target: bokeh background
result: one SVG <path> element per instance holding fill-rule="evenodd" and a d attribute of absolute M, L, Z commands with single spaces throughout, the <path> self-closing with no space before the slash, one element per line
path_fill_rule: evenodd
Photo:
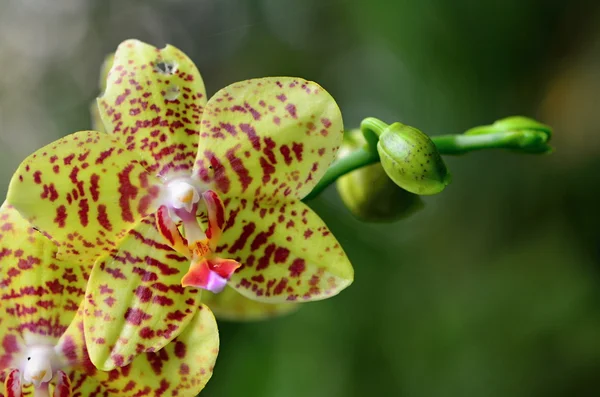
<path fill-rule="evenodd" d="M 139 0 L 0 0 L 0 193 L 4 194 L 11 174 L 23 158 L 37 148 L 71 132 L 90 128 L 89 103 L 97 95 L 98 73 L 103 57 L 125 39 L 135 37 L 159 46 L 170 42 L 188 53 L 202 71 L 209 94 L 234 81 L 269 75 L 294 75 L 318 81 L 339 101 L 347 128 L 355 127 L 367 115 L 411 124 L 430 134 L 458 132 L 515 113 L 534 117 L 555 127 L 552 156 L 531 156 L 489 151 L 447 159 L 454 181 L 442 194 L 426 199 L 425 209 L 405 221 L 389 224 L 364 224 L 352 218 L 332 188 L 310 204 L 324 218 L 345 248 L 356 269 L 356 283 L 334 299 L 307 305 L 293 315 L 263 323 L 221 323 L 221 354 L 204 396 L 316 397 L 345 396 L 476 397 L 597 396 L 600 382 L 600 114 L 600 3 L 592 0 L 415 1 L 365 0 Z"/>

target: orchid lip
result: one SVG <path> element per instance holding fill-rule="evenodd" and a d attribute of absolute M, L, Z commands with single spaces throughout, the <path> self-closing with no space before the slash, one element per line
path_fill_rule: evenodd
<path fill-rule="evenodd" d="M 157 225 L 158 229 L 172 245 L 173 249 L 190 259 L 190 268 L 182 280 L 182 286 L 192 286 L 208 290 L 217 293 L 224 289 L 232 273 L 241 265 L 237 261 L 219 258 L 216 254 L 217 244 L 222 233 L 223 223 L 224 205 L 216 192 L 198 186 L 198 182 L 190 178 L 177 178 L 165 183 L 167 199 L 163 203 L 157 214 Z M 206 213 L 206 223 L 204 228 L 199 221 L 198 215 L 201 205 Z M 226 263 L 223 269 L 219 266 Z"/>
<path fill-rule="evenodd" d="M 208 271 L 206 274 L 206 279 L 203 280 L 202 288 L 216 294 L 221 292 L 225 287 L 227 285 L 228 279 L 220 276 L 216 272 L 212 271 Z M 181 281 L 183 286 L 194 286 L 194 283 L 186 284 L 185 279 Z"/>

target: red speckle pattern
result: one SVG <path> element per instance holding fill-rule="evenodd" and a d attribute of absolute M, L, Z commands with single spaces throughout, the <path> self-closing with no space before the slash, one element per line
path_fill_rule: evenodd
<path fill-rule="evenodd" d="M 120 138 L 127 150 L 138 153 L 143 159 L 144 166 L 153 174 L 166 177 L 191 171 L 197 151 L 200 132 L 201 119 L 206 99 L 205 89 L 200 75 L 194 64 L 184 53 L 172 46 L 159 49 L 135 40 L 129 40 L 122 43 L 116 51 L 112 66 L 107 76 L 106 90 L 98 100 L 98 105 L 106 130 Z"/>
<path fill-rule="evenodd" d="M 91 266 L 74 265 L 55 259 L 56 247 L 44 235 L 29 226 L 12 207 L 5 205 L 0 209 L 0 309 L 3 314 L 0 318 L 0 374 L 5 387 L 0 389 L 0 396 L 33 396 L 33 386 L 21 384 L 19 369 L 26 346 L 26 341 L 31 340 L 53 346 L 67 366 L 55 369 L 54 377 L 49 384 L 42 384 L 40 389 L 47 389 L 50 395 L 63 397 L 74 396 L 132 396 L 155 395 L 160 391 L 165 395 L 192 397 L 199 393 L 211 376 L 214 363 L 218 353 L 218 335 L 216 323 L 209 309 L 205 306 L 193 307 L 194 316 L 188 321 L 188 327 L 158 353 L 138 354 L 130 365 L 107 372 L 98 371 L 91 362 L 84 341 L 82 318 L 79 303 L 83 300 Z M 114 285 L 101 285 L 98 289 L 99 293 L 105 296 L 115 293 Z M 138 309 L 131 309 L 130 318 L 144 320 L 146 315 Z M 160 358 L 160 369 L 155 365 Z M 148 376 L 150 369 L 154 376 Z"/>
<path fill-rule="evenodd" d="M 56 259 L 56 248 L 53 243 L 23 220 L 16 210 L 5 204 L 0 210 L 2 215 L 0 237 L 0 304 L 2 315 L 0 319 L 0 339 L 2 343 L 0 354 L 0 367 L 12 360 L 12 355 L 19 352 L 19 341 L 42 337 L 54 342 L 59 339 L 71 322 L 85 293 L 85 287 L 91 266 L 64 263 Z"/>
<path fill-rule="evenodd" d="M 90 360 L 100 369 L 125 368 L 143 352 L 152 373 L 163 374 L 166 362 L 171 362 L 166 349 L 174 345 L 174 357 L 182 358 L 192 350 L 171 342 L 198 316 L 198 290 L 181 286 L 184 275 L 195 278 L 194 286 L 202 286 L 203 281 L 181 249 L 186 244 L 173 226 L 162 221 L 158 203 L 163 192 L 155 176 L 165 179 L 184 175 L 219 193 L 206 197 L 211 190 L 201 192 L 209 209 L 208 214 L 198 214 L 210 243 L 196 257 L 212 272 L 226 279 L 242 263 L 228 284 L 240 294 L 259 301 L 284 302 L 321 299 L 336 294 L 353 280 L 352 269 L 344 252 L 322 221 L 299 200 L 309 193 L 332 162 L 341 141 L 343 128 L 339 109 L 328 93 L 315 83 L 293 78 L 260 79 L 237 83 L 220 91 L 204 106 L 204 88 L 190 60 L 172 46 L 159 51 L 135 40 L 121 44 L 109 73 L 106 90 L 98 103 L 106 129 L 111 135 L 83 132 L 75 134 L 32 156 L 12 181 L 10 200 L 57 243 L 62 251 L 81 261 L 96 262 L 87 287 L 81 313 Z M 172 379 L 160 379 L 152 390 L 159 394 L 173 387 Z M 176 370 L 185 375 L 195 372 L 188 362 Z M 45 207 L 32 209 L 42 198 Z M 47 176 L 48 170 L 57 177 L 50 182 Z"/>
<path fill-rule="evenodd" d="M 82 131 L 63 138 L 37 151 L 23 162 L 12 179 L 7 200 L 38 228 L 46 233 L 59 247 L 59 257 L 75 262 L 89 264 L 103 253 L 111 251 L 122 236 L 143 217 L 154 210 L 158 201 L 160 182 L 151 177 L 136 156 L 124 151 L 119 140 L 106 134 L 90 131 Z M 47 167 L 52 161 L 63 164 L 58 175 Z M 83 167 L 84 162 L 102 163 L 93 167 Z"/>
<path fill-rule="evenodd" d="M 221 90 L 208 101 L 202 121 L 201 140 L 206 149 L 198 153 L 193 175 L 216 190 L 226 202 L 226 211 L 224 233 L 217 249 L 218 254 L 233 258 L 242 265 L 231 278 L 230 285 L 243 295 L 259 301 L 272 302 L 306 301 L 320 299 L 336 294 L 353 280 L 353 271 L 345 253 L 322 221 L 300 201 L 315 185 L 334 159 L 342 137 L 343 127 L 339 110 L 328 93 L 315 83 L 295 78 L 266 78 L 236 83 Z"/>
<path fill-rule="evenodd" d="M 230 220 L 233 213 L 240 213 L 234 219 L 241 224 L 225 228 L 217 251 L 235 258 L 243 265 L 231 278 L 231 285 L 242 294 L 253 299 L 275 302 L 317 300 L 336 294 L 350 283 L 353 278 L 352 268 L 343 250 L 324 223 L 303 202 L 282 200 L 269 203 L 255 201 L 251 204 L 244 200 L 229 199 L 227 209 Z"/>
<path fill-rule="evenodd" d="M 128 364 L 139 352 L 158 351 L 166 345 L 187 326 L 195 313 L 199 303 L 198 289 L 181 287 L 181 280 L 188 270 L 189 259 L 176 253 L 158 231 L 154 215 L 150 215 L 126 235 L 119 245 L 119 249 L 98 261 L 87 289 L 84 307 L 86 336 L 92 360 L 97 367 L 106 369 Z M 115 334 L 112 330 L 114 323 L 122 324 L 122 332 Z M 103 289 L 102 285 L 109 285 L 111 289 Z"/>
<path fill-rule="evenodd" d="M 332 98 L 326 91 L 315 83 L 295 78 L 267 78 L 250 80 L 234 84 L 221 90 L 208 101 L 202 121 L 200 139 L 206 150 L 197 153 L 194 175 L 206 183 L 212 183 L 217 192 L 231 196 L 257 197 L 261 199 L 284 195 L 300 199 L 310 192 L 334 159 L 343 136 L 343 127 L 339 110 Z M 315 128 L 316 123 L 328 133 L 324 135 Z"/>
<path fill-rule="evenodd" d="M 196 310 L 196 314 L 186 329 L 170 343 L 158 352 L 151 352 L 137 355 L 133 362 L 125 366 L 108 371 L 98 371 L 91 362 L 85 345 L 77 343 L 72 355 L 77 358 L 79 364 L 75 370 L 58 371 L 55 376 L 56 380 L 50 384 L 50 390 L 65 392 L 69 386 L 72 391 L 64 396 L 123 396 L 127 397 L 146 396 L 168 396 L 193 397 L 201 391 L 212 375 L 213 368 L 218 352 L 218 334 L 216 322 L 209 309 L 203 305 Z M 80 343 L 83 339 L 82 324 L 75 322 L 72 336 Z"/>

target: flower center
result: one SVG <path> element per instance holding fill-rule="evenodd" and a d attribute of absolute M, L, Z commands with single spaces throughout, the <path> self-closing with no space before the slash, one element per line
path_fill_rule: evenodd
<path fill-rule="evenodd" d="M 158 209 L 156 218 L 157 228 L 174 250 L 189 258 L 191 262 L 188 272 L 182 279 L 182 286 L 193 286 L 216 292 L 221 291 L 225 286 L 232 273 L 240 266 L 239 262 L 220 258 L 216 256 L 217 243 L 221 235 L 224 224 L 225 209 L 222 201 L 214 191 L 197 189 L 191 180 L 177 179 L 167 183 L 167 198 L 163 206 Z M 206 215 L 206 228 L 202 227 L 198 220 L 198 215 L 201 204 Z M 180 234 L 178 225 L 180 221 L 185 237 Z"/>
<path fill-rule="evenodd" d="M 5 373 L 4 389 L 7 393 L 6 396 L 21 396 L 25 390 L 29 391 L 33 387 L 33 397 L 48 397 L 50 390 L 50 381 L 54 386 L 54 396 L 64 396 L 66 391 L 70 390 L 70 381 L 68 376 L 62 369 L 70 366 L 68 360 L 58 352 L 53 344 L 37 343 L 30 344 L 11 341 L 9 346 L 16 349 L 16 353 L 9 357 L 10 363 L 8 367 L 9 371 Z"/>
<path fill-rule="evenodd" d="M 172 181 L 167 184 L 167 189 L 169 197 L 168 200 L 168 207 L 175 209 L 184 209 L 188 212 L 192 211 L 193 207 L 200 199 L 200 194 L 192 184 L 184 180 L 178 179 Z"/>
<path fill-rule="evenodd" d="M 200 202 L 201 195 L 197 188 L 189 181 L 185 179 L 176 179 L 167 184 L 168 197 L 166 205 L 168 209 L 168 216 L 172 222 L 176 223 L 181 221 L 187 242 L 179 245 L 188 245 L 187 250 L 184 248 L 182 253 L 189 257 L 193 254 L 202 256 L 206 254 L 208 250 L 207 244 L 208 240 L 206 234 L 198 223 L 196 216 Z M 181 251 L 182 246 L 174 249 Z"/>

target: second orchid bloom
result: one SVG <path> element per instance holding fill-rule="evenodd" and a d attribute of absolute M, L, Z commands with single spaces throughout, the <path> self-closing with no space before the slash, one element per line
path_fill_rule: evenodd
<path fill-rule="evenodd" d="M 107 77 L 106 90 L 97 102 L 106 132 L 85 131 L 72 134 L 37 151 L 22 163 L 9 186 L 8 203 L 58 246 L 57 258 L 78 264 L 93 264 L 82 307 L 85 340 L 92 363 L 103 371 L 127 365 L 140 353 L 158 351 L 176 337 L 191 322 L 203 298 L 202 291 L 217 302 L 213 293 L 227 294 L 233 302 L 252 300 L 264 304 L 288 304 L 328 298 L 345 288 L 353 281 L 353 270 L 346 255 L 323 221 L 301 201 L 321 178 L 335 157 L 343 135 L 342 116 L 333 98 L 320 85 L 297 78 L 267 78 L 244 81 L 222 89 L 207 101 L 204 85 L 195 65 L 185 54 L 170 45 L 161 50 L 132 39 L 120 44 Z"/>

